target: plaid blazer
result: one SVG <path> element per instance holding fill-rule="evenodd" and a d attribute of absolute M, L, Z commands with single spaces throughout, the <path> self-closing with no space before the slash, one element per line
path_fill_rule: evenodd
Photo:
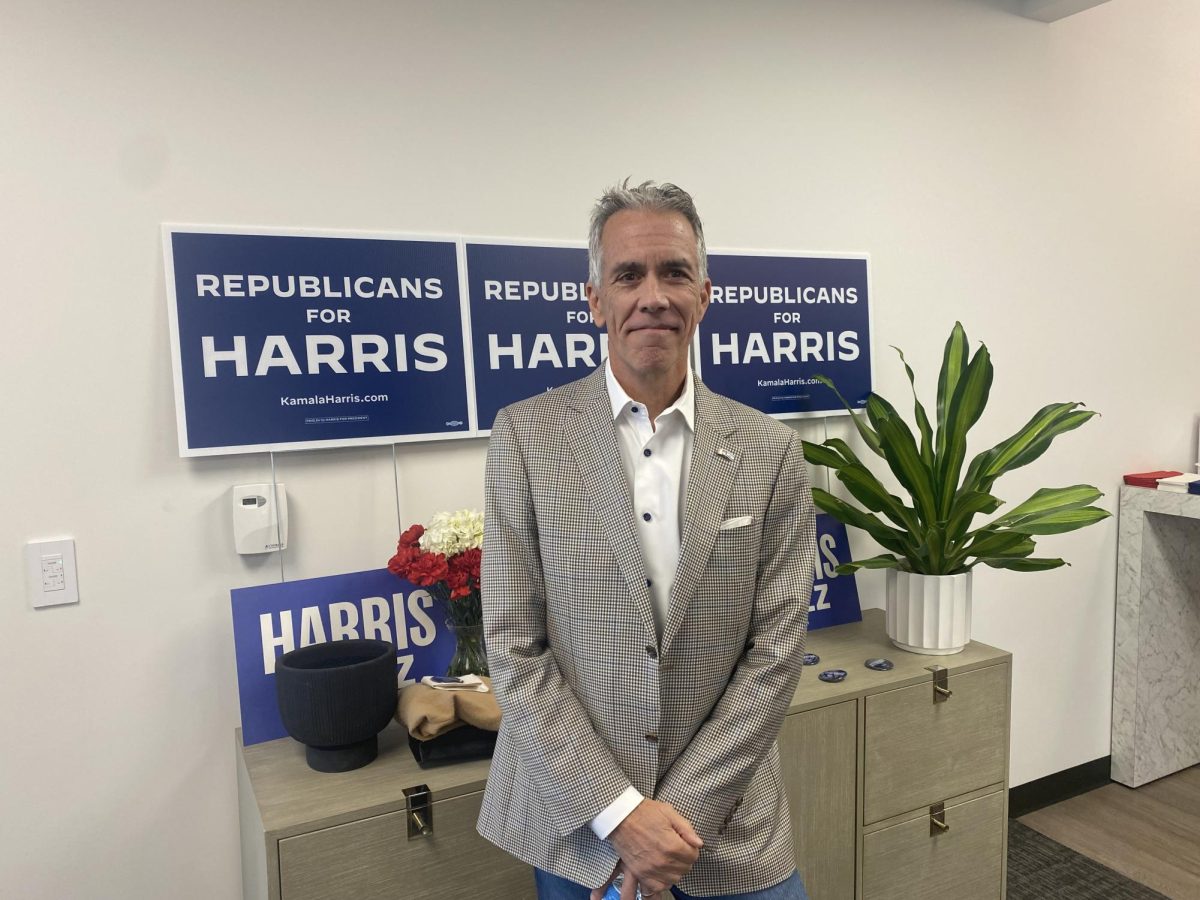
<path fill-rule="evenodd" d="M 775 740 L 799 678 L 815 559 L 814 509 L 800 442 L 793 429 L 709 390 L 696 378 L 695 432 L 678 567 L 661 640 L 657 640 L 628 481 L 622 463 L 602 367 L 579 381 L 509 406 L 495 420 L 488 449 L 482 587 L 488 660 L 503 718 L 477 828 L 485 838 L 528 863 L 590 887 L 604 883 L 618 861 L 612 846 L 594 835 L 588 823 L 632 783 L 643 795 L 672 804 L 706 841 L 697 863 L 679 886 L 692 895 L 753 892 L 787 879 L 795 867 L 791 832 Z M 722 522 L 747 517 L 749 525 L 721 528 Z"/>

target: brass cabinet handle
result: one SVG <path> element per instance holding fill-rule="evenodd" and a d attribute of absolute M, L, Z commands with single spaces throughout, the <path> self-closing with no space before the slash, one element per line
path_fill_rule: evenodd
<path fill-rule="evenodd" d="M 422 836 L 427 836 L 432 834 L 433 830 L 431 825 L 427 823 L 421 813 L 416 811 L 410 811 L 411 824 L 410 829 L 415 831 Z"/>
<path fill-rule="evenodd" d="M 945 702 L 953 695 L 953 691 L 948 688 L 948 669 L 942 666 L 934 665 L 925 668 L 933 674 L 933 701 L 935 704 Z"/>
<path fill-rule="evenodd" d="M 929 806 L 930 828 L 930 835 L 933 836 L 949 831 L 950 827 L 945 820 L 945 805 L 943 801 Z"/>
<path fill-rule="evenodd" d="M 431 793 L 427 785 L 422 784 L 403 789 L 406 801 L 407 821 L 407 834 L 409 841 L 421 837 L 427 837 L 433 834 L 433 810 Z"/>

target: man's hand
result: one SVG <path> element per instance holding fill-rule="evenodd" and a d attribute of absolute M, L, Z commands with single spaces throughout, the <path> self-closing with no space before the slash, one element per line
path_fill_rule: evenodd
<path fill-rule="evenodd" d="M 688 820 L 666 803 L 645 798 L 614 830 L 608 838 L 621 858 L 626 873 L 621 900 L 632 900 L 636 887 L 640 885 L 643 894 L 652 896 L 669 888 L 683 879 L 695 863 L 703 843 Z M 602 892 L 593 894 L 593 900 L 599 900 Z"/>
<path fill-rule="evenodd" d="M 591 892 L 590 900 L 602 900 L 607 890 L 619 874 L 624 875 L 620 896 L 622 900 L 637 900 L 638 882 L 633 874 L 623 862 L 619 861 L 617 865 L 607 881 L 601 886 Z M 673 900 L 673 896 L 669 890 L 665 890 L 661 894 L 648 892 L 643 890 L 640 895 L 642 900 Z"/>

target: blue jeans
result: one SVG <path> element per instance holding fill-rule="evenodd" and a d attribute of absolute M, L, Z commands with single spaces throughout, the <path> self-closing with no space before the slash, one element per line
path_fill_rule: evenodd
<path fill-rule="evenodd" d="M 589 900 L 590 889 L 560 877 L 536 868 L 535 876 L 538 900 Z M 776 886 L 759 891 L 739 894 L 721 895 L 703 900 L 809 900 L 798 873 L 793 873 L 791 877 Z M 670 893 L 678 900 L 698 900 L 674 886 Z"/>

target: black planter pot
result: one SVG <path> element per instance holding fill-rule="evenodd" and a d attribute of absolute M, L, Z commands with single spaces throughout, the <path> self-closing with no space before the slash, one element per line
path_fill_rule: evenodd
<path fill-rule="evenodd" d="M 396 647 L 389 641 L 355 639 L 315 644 L 286 653 L 276 662 L 275 677 L 277 698 L 283 725 L 292 737 L 306 745 L 306 759 L 312 769 L 323 772 L 345 772 L 365 766 L 376 758 L 378 751 L 378 734 L 395 714 L 397 702 Z"/>

